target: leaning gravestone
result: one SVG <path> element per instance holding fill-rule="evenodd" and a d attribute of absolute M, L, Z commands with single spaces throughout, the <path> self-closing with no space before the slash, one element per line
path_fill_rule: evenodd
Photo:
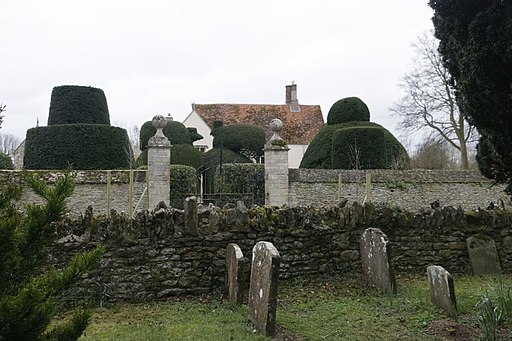
<path fill-rule="evenodd" d="M 481 275 L 501 273 L 502 269 L 501 268 L 495 243 L 493 239 L 487 236 L 479 234 L 467 238 L 466 244 L 472 267 L 474 275 Z"/>
<path fill-rule="evenodd" d="M 360 248 L 363 271 L 363 277 L 368 285 L 375 288 L 382 293 L 389 293 L 396 294 L 396 280 L 391 260 L 391 245 L 386 235 L 379 228 L 368 228 L 363 233 L 360 242 Z"/>
<path fill-rule="evenodd" d="M 243 302 L 244 292 L 245 287 L 246 289 L 245 270 L 245 266 L 247 262 L 246 258 L 243 257 L 243 253 L 238 245 L 233 243 L 229 243 L 227 247 L 226 254 L 227 276 L 228 296 L 229 301 L 233 303 L 237 303 L 241 304 Z"/>
<path fill-rule="evenodd" d="M 280 260 L 280 256 L 278 251 L 271 242 L 260 241 L 253 248 L 249 294 L 248 309 L 248 318 L 254 325 L 257 331 L 266 336 L 272 336 L 275 331 L 277 296 Z"/>
<path fill-rule="evenodd" d="M 453 317 L 457 315 L 456 298 L 455 299 L 454 282 L 450 273 L 440 266 L 434 265 L 427 267 L 427 277 L 431 300 L 434 305 L 444 310 L 448 315 Z"/>

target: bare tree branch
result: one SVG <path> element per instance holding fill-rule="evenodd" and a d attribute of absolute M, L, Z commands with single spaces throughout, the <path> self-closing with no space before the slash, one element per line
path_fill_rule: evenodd
<path fill-rule="evenodd" d="M 416 51 L 416 56 L 413 69 L 402 77 L 401 88 L 405 91 L 406 95 L 390 109 L 394 114 L 400 116 L 401 120 L 398 125 L 398 129 L 405 135 L 422 130 L 429 130 L 442 140 L 457 150 L 460 156 L 462 169 L 467 169 L 469 165 L 467 147 L 475 135 L 475 130 L 465 120 L 457 104 L 455 97 L 455 86 L 448 71 L 444 66 L 438 50 L 438 43 L 433 36 L 432 31 L 419 37 L 417 43 L 413 45 Z"/>

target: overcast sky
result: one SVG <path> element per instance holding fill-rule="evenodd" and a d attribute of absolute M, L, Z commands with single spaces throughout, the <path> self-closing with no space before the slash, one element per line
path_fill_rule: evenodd
<path fill-rule="evenodd" d="M 36 125 L 37 118 L 41 125 L 46 125 L 52 87 L 60 85 L 86 85 L 103 89 L 108 101 L 111 124 L 124 127 L 139 126 L 157 114 L 169 114 L 181 122 L 191 111 L 191 103 L 228 103 L 283 104 L 285 99 L 285 86 L 293 80 L 298 84 L 298 97 L 301 104 L 320 104 L 325 118 L 331 105 L 339 99 L 350 96 L 359 96 L 370 107 L 371 119 L 395 133 L 397 118 L 392 116 L 388 108 L 404 95 L 398 86 L 400 78 L 411 66 L 414 51 L 411 46 L 419 35 L 432 28 L 432 11 L 425 0 L 169 0 L 86 0 L 0 0 L 0 102 L 8 106 L 0 133 L 10 133 L 24 139 L 26 130 Z"/>

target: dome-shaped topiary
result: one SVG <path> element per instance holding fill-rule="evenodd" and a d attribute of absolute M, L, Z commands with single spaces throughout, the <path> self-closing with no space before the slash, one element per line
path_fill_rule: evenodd
<path fill-rule="evenodd" d="M 343 99 L 339 100 L 333 104 L 329 111 L 327 118 L 327 124 L 330 125 L 338 124 L 355 121 L 361 121 L 370 122 L 370 114 L 369 110 L 367 106 L 362 100 L 357 97 L 348 97 Z"/>
<path fill-rule="evenodd" d="M 222 147 L 251 158 L 255 158 L 262 155 L 265 142 L 265 131 L 263 128 L 252 125 L 244 124 L 233 124 L 231 125 L 221 126 L 212 131 L 212 135 L 214 135 L 213 146 L 214 148 L 218 148 Z"/>
<path fill-rule="evenodd" d="M 181 123 L 177 121 L 172 121 L 168 120 L 166 125 L 163 129 L 164 135 L 170 140 L 172 145 L 185 144 L 192 144 L 191 136 L 191 132 Z M 156 132 L 156 128 L 152 125 L 152 121 L 146 121 L 142 126 L 140 130 L 140 148 L 143 152 L 143 150 L 147 149 L 147 145 L 150 138 L 154 136 Z"/>
<path fill-rule="evenodd" d="M 183 165 L 192 167 L 197 170 L 202 164 L 202 153 L 191 144 L 177 144 L 172 146 L 171 150 L 170 165 Z M 148 162 L 148 148 L 147 150 L 142 151 L 136 161 L 136 167 L 147 166 Z"/>
<path fill-rule="evenodd" d="M 110 125 L 108 106 L 104 92 L 100 89 L 92 87 L 66 85 L 54 87 L 52 92 L 50 106 L 48 121 L 48 126 L 63 124 L 99 124 Z"/>

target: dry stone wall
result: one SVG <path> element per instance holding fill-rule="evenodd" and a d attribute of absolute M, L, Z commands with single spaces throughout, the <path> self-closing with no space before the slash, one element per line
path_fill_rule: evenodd
<path fill-rule="evenodd" d="M 465 242 L 468 237 L 479 232 L 494 238 L 504 272 L 512 272 L 512 214 L 501 210 L 466 213 L 455 208 L 425 209 L 414 212 L 403 212 L 386 206 L 360 205 L 355 203 L 342 207 L 291 208 L 259 207 L 245 208 L 241 205 L 223 208 L 198 208 L 198 221 L 185 220 L 185 211 L 162 208 L 154 212 L 140 211 L 134 219 L 128 219 L 125 214 L 112 214 L 110 218 L 103 216 L 95 216 L 89 211 L 80 219 L 69 218 L 59 226 L 59 240 L 52 249 L 52 262 L 59 266 L 77 252 L 91 248 L 98 243 L 103 243 L 107 249 L 100 266 L 79 284 L 76 294 L 111 301 L 140 301 L 162 299 L 170 295 L 202 293 L 225 289 L 226 263 L 226 245 L 236 242 L 245 255 L 250 255 L 253 247 L 258 241 L 269 241 L 278 249 L 281 256 L 280 275 L 283 279 L 301 276 L 313 276 L 326 273 L 334 273 L 346 276 L 361 276 L 359 243 L 362 232 L 368 227 L 378 227 L 388 236 L 393 248 L 393 263 L 397 274 L 424 274 L 428 265 L 442 265 L 449 273 L 471 273 L 471 268 Z M 197 235 L 189 233 L 193 230 L 188 224 L 197 224 Z"/>
<path fill-rule="evenodd" d="M 372 183 L 371 201 L 375 203 L 385 203 L 408 210 L 413 210 L 423 207 L 430 207 L 430 203 L 438 200 L 441 206 L 460 206 L 466 210 L 481 208 L 487 208 L 491 202 L 498 205 L 501 199 L 506 207 L 512 208 L 511 200 L 504 192 L 505 185 L 494 185 L 493 181 L 484 177 L 477 171 L 443 170 L 330 170 L 308 169 L 290 169 L 289 176 L 289 201 L 291 206 L 324 205 L 332 205 L 344 198 L 349 200 L 362 202 L 365 196 L 366 178 L 367 173 L 371 173 Z"/>

